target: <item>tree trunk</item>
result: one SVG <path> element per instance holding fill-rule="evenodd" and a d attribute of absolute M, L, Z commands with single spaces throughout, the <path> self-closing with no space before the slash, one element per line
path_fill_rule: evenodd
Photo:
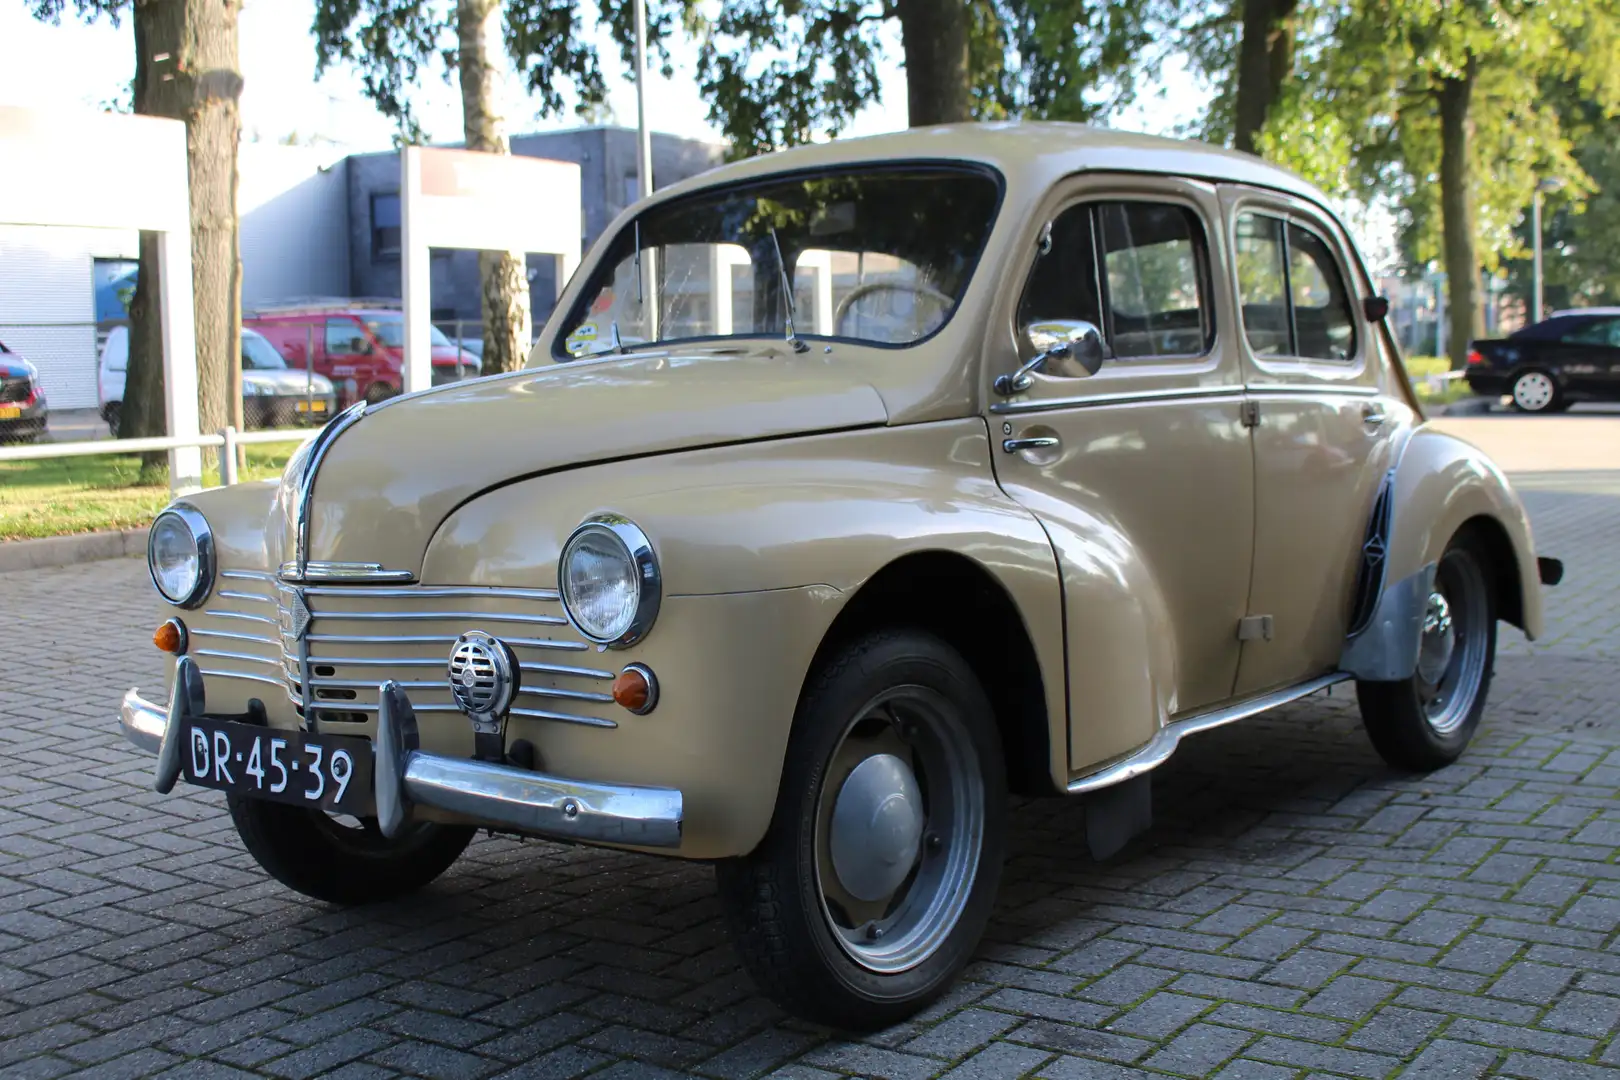
<path fill-rule="evenodd" d="M 913 127 L 971 120 L 971 90 L 969 80 L 968 47 L 969 15 L 965 0 L 898 0 L 896 7 L 900 23 L 907 82 L 908 124 Z"/>
<path fill-rule="evenodd" d="M 1448 282 L 1448 352 L 1453 370 L 1465 367 L 1470 341 L 1483 336 L 1480 273 L 1477 252 L 1477 226 L 1473 182 L 1473 125 L 1471 101 L 1478 63 L 1470 56 L 1461 77 L 1444 79 L 1437 92 L 1442 134 L 1440 174 L 1444 259 Z"/>
<path fill-rule="evenodd" d="M 1234 145 L 1240 152 L 1257 153 L 1259 137 L 1292 70 L 1297 28 L 1294 20 L 1299 0 L 1243 0 L 1243 29 L 1238 61 L 1236 97 L 1234 108 Z"/>
<path fill-rule="evenodd" d="M 237 20 L 241 0 L 136 0 L 133 19 L 137 59 L 134 92 L 134 112 L 183 120 L 187 130 L 195 332 L 201 431 L 215 432 L 228 422 L 241 423 L 240 366 L 240 260 L 237 213 L 240 74 L 237 47 Z M 160 435 L 166 431 L 156 234 L 142 234 L 136 294 L 131 305 L 130 350 L 122 428 L 129 436 Z"/>
<path fill-rule="evenodd" d="M 500 41 L 500 0 L 458 0 L 459 66 L 466 149 L 508 155 L 510 146 L 500 105 L 500 73 L 496 63 Z M 531 324 L 530 299 L 525 260 L 520 253 L 484 251 L 479 253 L 484 341 L 482 368 L 484 373 L 515 371 L 525 364 L 530 346 Z"/>

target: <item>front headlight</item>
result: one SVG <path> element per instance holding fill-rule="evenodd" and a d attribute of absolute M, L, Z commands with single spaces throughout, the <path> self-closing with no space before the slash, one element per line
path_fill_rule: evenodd
<path fill-rule="evenodd" d="M 201 603 L 211 588 L 214 569 L 214 546 L 211 531 L 201 513 L 188 505 L 177 504 L 159 514 L 148 533 L 148 562 L 152 581 L 162 596 L 172 604 L 189 608 Z"/>
<path fill-rule="evenodd" d="M 643 639 L 656 618 L 661 596 L 661 579 L 652 546 L 645 534 L 631 522 L 615 515 L 600 515 L 580 524 L 564 546 L 559 566 L 559 589 L 568 618 L 583 635 L 599 644 L 622 648 Z"/>

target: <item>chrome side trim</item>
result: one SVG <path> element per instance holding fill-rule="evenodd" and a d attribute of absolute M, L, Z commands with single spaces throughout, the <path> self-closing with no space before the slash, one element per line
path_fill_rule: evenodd
<path fill-rule="evenodd" d="M 1244 395 L 1243 387 L 1235 386 L 1175 388 L 1081 395 L 1059 398 L 995 403 L 990 406 L 990 412 L 997 414 L 1012 414 L 1047 411 L 1064 408 L 1100 407 L 1177 399 L 1201 400 L 1218 399 L 1240 400 Z"/>
<path fill-rule="evenodd" d="M 225 578 L 241 580 L 274 581 L 276 576 L 268 572 L 234 569 L 220 571 L 220 577 Z"/>
<path fill-rule="evenodd" d="M 554 602 L 560 600 L 560 594 L 554 589 L 541 589 L 471 586 L 461 587 L 416 586 L 409 588 L 368 588 L 362 594 L 351 588 L 313 586 L 303 590 L 305 596 L 320 596 L 402 598 L 512 598 Z"/>
<path fill-rule="evenodd" d="M 1377 397 L 1383 392 L 1377 387 L 1352 385 L 1300 383 L 1302 384 L 1248 386 L 1247 391 L 1250 395 L 1267 396 L 1318 396 Z"/>
<path fill-rule="evenodd" d="M 447 647 L 457 639 L 454 635 L 353 635 L 313 633 L 305 635 L 305 640 L 314 643 L 339 644 L 441 644 Z M 586 651 L 591 647 L 585 642 L 503 637 L 502 640 L 513 647 L 560 650 L 565 651 Z"/>
<path fill-rule="evenodd" d="M 366 402 L 362 399 L 346 409 L 331 420 L 314 439 L 298 483 L 297 502 L 295 509 L 295 561 L 298 574 L 301 578 L 309 565 L 309 512 L 313 497 L 314 482 L 321 462 L 331 445 L 341 433 L 360 419 L 366 410 Z"/>
<path fill-rule="evenodd" d="M 291 584 L 299 584 L 321 582 L 364 584 L 368 582 L 407 583 L 415 580 L 414 572 L 407 570 L 390 570 L 377 563 L 312 561 L 301 564 L 283 562 L 278 575 L 280 581 Z"/>
<path fill-rule="evenodd" d="M 1162 727 L 1146 745 L 1123 759 L 1096 772 L 1070 781 L 1066 790 L 1071 794 L 1080 794 L 1099 790 L 1137 777 L 1159 766 L 1173 754 L 1182 738 L 1247 718 L 1313 694 L 1352 677 L 1341 671 L 1280 690 L 1267 693 L 1233 704 L 1177 720 Z"/>
<path fill-rule="evenodd" d="M 274 639 L 256 635 L 209 629 L 196 629 L 188 628 L 189 637 L 205 637 L 247 642 L 265 645 L 275 645 Z"/>
<path fill-rule="evenodd" d="M 504 614 L 489 612 L 447 611 L 348 611 L 324 609 L 312 613 L 316 618 L 328 621 L 359 620 L 415 621 L 449 620 L 531 624 L 538 625 L 568 625 L 568 621 L 561 616 L 530 614 Z"/>
<path fill-rule="evenodd" d="M 279 661 L 273 658 L 222 650 L 200 649 L 192 649 L 189 654 L 194 657 L 206 657 L 218 659 L 234 660 L 252 663 L 263 664 L 275 667 L 279 666 Z"/>
<path fill-rule="evenodd" d="M 241 600 L 259 603 L 274 604 L 275 600 L 270 596 L 233 590 L 219 590 L 214 594 L 220 598 Z"/>
<path fill-rule="evenodd" d="M 445 659 L 424 657 L 404 658 L 376 657 L 329 657 L 324 655 L 312 658 L 311 662 L 316 665 L 351 666 L 422 667 L 441 669 L 447 665 Z M 530 673 L 581 677 L 607 681 L 615 678 L 613 673 L 596 669 L 529 662 L 519 664 L 521 670 Z M 298 657 L 283 651 L 283 661 L 291 663 L 298 663 Z"/>
<path fill-rule="evenodd" d="M 281 688 L 285 688 L 285 682 L 282 678 L 263 676 L 245 672 L 239 672 L 211 669 L 201 669 L 201 674 L 208 677 L 235 679 L 264 683 Z"/>
<path fill-rule="evenodd" d="M 278 620 L 272 617 L 256 615 L 251 613 L 215 610 L 205 610 L 203 615 L 225 619 L 232 619 L 277 625 Z"/>

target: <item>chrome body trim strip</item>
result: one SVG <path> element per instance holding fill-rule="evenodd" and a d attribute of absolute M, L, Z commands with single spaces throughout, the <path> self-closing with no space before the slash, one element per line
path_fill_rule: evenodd
<path fill-rule="evenodd" d="M 361 418 L 366 410 L 366 402 L 362 400 L 350 406 L 331 420 L 313 440 L 298 483 L 297 502 L 295 509 L 295 561 L 298 573 L 302 577 L 309 564 L 309 515 L 315 480 L 321 462 L 331 445 L 342 432 Z"/>
<path fill-rule="evenodd" d="M 445 668 L 447 663 L 446 659 L 419 657 L 403 658 L 381 657 L 338 657 L 319 656 L 311 658 L 315 665 L 348 666 L 424 667 Z M 586 668 L 529 662 L 519 664 L 521 671 L 539 674 L 574 676 L 609 681 L 616 677 L 612 672 Z M 284 662 L 297 663 L 299 658 L 283 651 Z"/>
<path fill-rule="evenodd" d="M 1160 729 L 1146 745 L 1123 759 L 1098 771 L 1070 781 L 1066 787 L 1069 794 L 1080 794 L 1095 791 L 1135 778 L 1157 767 L 1172 755 L 1182 738 L 1250 717 L 1315 693 L 1353 677 L 1345 672 L 1336 672 L 1287 688 L 1271 692 L 1171 722 Z"/>
<path fill-rule="evenodd" d="M 207 616 L 225 619 L 232 619 L 277 625 L 279 621 L 275 618 L 248 613 L 218 610 L 207 610 L 202 613 Z"/>
<path fill-rule="evenodd" d="M 407 583 L 415 580 L 414 572 L 406 570 L 389 570 L 376 563 L 309 561 L 301 566 L 296 563 L 283 563 L 277 576 L 280 581 L 292 584 L 298 584 L 322 582 L 360 584 L 371 582 L 396 583 Z"/>
<path fill-rule="evenodd" d="M 215 593 L 218 598 L 235 599 L 259 603 L 274 604 L 275 600 L 270 596 L 233 590 L 220 590 Z"/>
<path fill-rule="evenodd" d="M 324 609 L 310 613 L 315 618 L 329 621 L 360 620 L 414 621 L 455 620 L 459 621 L 478 620 L 490 622 L 542 625 L 568 625 L 568 620 L 560 616 L 529 614 L 503 614 L 491 612 L 449 611 L 344 611 Z"/>
<path fill-rule="evenodd" d="M 990 406 L 990 412 L 997 414 L 1012 414 L 1048 411 L 1065 408 L 1101 407 L 1177 399 L 1202 400 L 1221 398 L 1241 399 L 1244 395 L 1242 386 L 1218 386 L 1214 387 L 1175 388 L 1080 395 L 1057 398 L 995 403 Z"/>
<path fill-rule="evenodd" d="M 264 683 L 285 689 L 285 682 L 283 678 L 263 676 L 245 672 L 237 672 L 213 669 L 201 669 L 200 674 L 207 677 L 237 679 Z"/>
<path fill-rule="evenodd" d="M 279 661 L 273 658 L 222 650 L 200 649 L 195 649 L 190 651 L 189 655 L 196 657 L 206 657 L 218 659 L 234 660 L 252 663 L 268 665 L 274 667 L 279 666 Z"/>
<path fill-rule="evenodd" d="M 1377 387 L 1354 385 L 1322 384 L 1289 384 L 1285 385 L 1262 385 L 1246 387 L 1249 395 L 1266 396 L 1318 396 L 1377 397 L 1383 392 Z"/>
<path fill-rule="evenodd" d="M 200 629 L 188 628 L 188 635 L 195 638 L 199 637 L 218 638 L 227 640 L 248 642 L 263 645 L 275 645 L 274 640 L 257 635 L 210 629 Z"/>
<path fill-rule="evenodd" d="M 515 707 L 508 710 L 509 716 L 537 719 L 595 727 L 612 729 L 619 727 L 615 721 L 603 718 L 564 713 L 551 710 Z M 379 707 L 376 703 L 352 701 L 317 699 L 313 706 L 313 713 L 330 712 L 356 712 L 367 713 L 376 712 Z M 421 713 L 462 713 L 458 705 L 448 703 L 421 703 L 412 705 L 415 711 Z"/>
<path fill-rule="evenodd" d="M 312 643 L 341 644 L 441 644 L 447 647 L 456 641 L 455 635 L 353 635 L 310 633 L 304 638 Z M 585 642 L 503 637 L 503 641 L 515 648 L 530 648 L 569 651 L 587 651 L 591 646 Z"/>
<path fill-rule="evenodd" d="M 406 748 L 415 732 L 414 708 L 397 684 L 385 684 L 379 693 L 375 786 L 379 825 L 391 835 L 410 821 L 413 807 L 425 805 L 450 812 L 482 825 L 558 839 L 664 848 L 681 845 L 684 798 L 679 790 L 574 780 L 506 765 L 430 754 Z M 125 739 L 141 750 L 159 755 L 158 790 L 167 792 L 179 775 L 178 738 L 180 726 L 187 717 L 205 715 L 199 685 L 173 695 L 178 706 L 162 706 L 144 699 L 135 688 L 123 695 L 118 720 Z M 162 784 L 165 763 L 174 767 L 167 786 Z M 189 663 L 183 659 L 177 670 L 183 680 Z"/>
<path fill-rule="evenodd" d="M 236 569 L 220 571 L 220 577 L 225 578 L 242 580 L 275 581 L 275 575 L 268 572 Z"/>
<path fill-rule="evenodd" d="M 416 586 L 409 588 L 368 588 L 361 593 L 352 588 L 312 586 L 303 590 L 305 596 L 316 597 L 321 596 L 403 598 L 510 598 L 555 602 L 561 598 L 557 590 L 476 586 L 456 587 Z"/>

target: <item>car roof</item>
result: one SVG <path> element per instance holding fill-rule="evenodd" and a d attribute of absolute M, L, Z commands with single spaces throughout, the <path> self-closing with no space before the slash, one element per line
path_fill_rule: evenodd
<path fill-rule="evenodd" d="M 1028 178 L 1040 184 L 1077 171 L 1119 171 L 1196 177 L 1275 188 L 1327 206 L 1326 195 L 1296 175 L 1254 156 L 1197 142 L 1164 138 L 1075 123 L 1046 121 L 953 124 L 909 129 L 900 132 L 805 145 L 722 166 L 661 190 L 658 195 L 671 197 L 713 186 L 794 170 L 901 161 L 971 162 L 991 166 L 1013 183 Z"/>
<path fill-rule="evenodd" d="M 1580 316 L 1620 316 L 1620 307 L 1610 306 L 1604 307 L 1594 307 L 1565 309 L 1553 312 L 1550 317 L 1554 318 Z"/>

